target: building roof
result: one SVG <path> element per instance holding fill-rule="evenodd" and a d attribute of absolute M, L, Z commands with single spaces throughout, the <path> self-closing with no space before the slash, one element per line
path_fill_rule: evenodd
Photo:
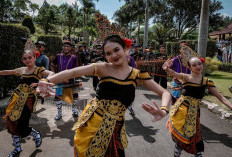
<path fill-rule="evenodd" d="M 219 35 L 224 34 L 232 33 L 232 22 L 230 25 L 223 29 L 219 31 L 216 31 L 209 33 L 209 36 Z"/>

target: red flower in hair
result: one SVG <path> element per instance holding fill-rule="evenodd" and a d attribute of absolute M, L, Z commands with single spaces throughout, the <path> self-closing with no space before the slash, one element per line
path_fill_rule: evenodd
<path fill-rule="evenodd" d="M 200 59 L 202 63 L 205 63 L 205 59 L 201 57 L 198 58 Z"/>
<path fill-rule="evenodd" d="M 127 49 L 129 49 L 130 48 L 132 44 L 132 40 L 131 40 L 128 38 L 124 38 L 123 40 L 125 44 Z"/>
<path fill-rule="evenodd" d="M 35 51 L 34 53 L 36 56 L 37 59 L 40 55 L 40 52 L 39 51 Z"/>

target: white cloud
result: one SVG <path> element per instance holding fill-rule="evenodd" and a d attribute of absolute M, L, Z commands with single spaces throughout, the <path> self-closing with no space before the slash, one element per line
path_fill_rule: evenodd
<path fill-rule="evenodd" d="M 232 15 L 227 13 L 222 13 L 222 14 L 225 18 L 227 16 L 232 17 Z"/>
<path fill-rule="evenodd" d="M 75 3 L 76 0 L 47 0 L 47 2 L 51 5 L 57 5 L 58 6 L 66 2 L 71 5 Z M 44 1 L 45 0 L 31 0 L 32 3 L 36 3 L 37 4 L 41 7 Z M 76 2 L 78 3 L 76 4 L 81 5 L 79 1 Z"/>
<path fill-rule="evenodd" d="M 54 5 L 58 6 L 62 4 L 67 2 L 69 5 L 75 4 L 75 1 L 77 1 L 78 6 L 81 6 L 80 2 L 76 0 L 46 0 L 50 5 Z M 44 2 L 44 0 L 31 0 L 31 2 L 39 5 L 40 8 Z M 38 12 L 37 10 L 35 13 L 35 17 L 38 13 Z M 30 14 L 32 14 L 31 12 Z"/>

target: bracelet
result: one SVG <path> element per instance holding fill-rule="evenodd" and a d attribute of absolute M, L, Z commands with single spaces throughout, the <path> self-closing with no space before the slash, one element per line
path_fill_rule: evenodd
<path fill-rule="evenodd" d="M 161 106 L 160 109 L 166 111 L 167 115 L 169 112 L 169 111 L 167 107 L 165 106 Z"/>
<path fill-rule="evenodd" d="M 41 81 L 49 82 L 51 81 L 46 78 L 42 78 Z"/>

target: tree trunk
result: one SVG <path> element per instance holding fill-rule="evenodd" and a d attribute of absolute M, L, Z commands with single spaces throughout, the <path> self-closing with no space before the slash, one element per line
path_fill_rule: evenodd
<path fill-rule="evenodd" d="M 130 18 L 130 30 L 129 35 L 129 39 L 131 39 L 132 27 L 132 20 Z"/>
<path fill-rule="evenodd" d="M 208 37 L 208 32 L 209 16 L 209 4 L 210 0 L 202 0 L 201 12 L 200 21 L 199 29 L 198 46 L 198 53 L 199 53 L 201 57 L 205 58 L 206 56 L 207 45 Z"/>
<path fill-rule="evenodd" d="M 137 25 L 138 29 L 137 36 L 136 44 L 139 45 L 140 43 L 140 17 L 138 17 L 138 27 Z"/>
<path fill-rule="evenodd" d="M 88 43 L 86 43 L 89 47 L 89 41 L 88 30 L 84 30 L 86 31 L 86 40 L 84 40 Z M 86 20 L 86 25 L 85 26 L 89 25 L 88 24 L 88 20 L 89 16 L 87 13 Z"/>
<path fill-rule="evenodd" d="M 85 43 L 86 41 L 86 18 L 84 17 L 86 17 L 84 12 L 83 15 L 83 39 Z"/>
<path fill-rule="evenodd" d="M 147 47 L 148 43 L 148 28 L 149 22 L 148 24 L 149 20 L 149 11 L 148 13 L 149 0 L 146 0 L 145 16 L 145 20 L 144 33 L 143 50 L 144 49 Z"/>

